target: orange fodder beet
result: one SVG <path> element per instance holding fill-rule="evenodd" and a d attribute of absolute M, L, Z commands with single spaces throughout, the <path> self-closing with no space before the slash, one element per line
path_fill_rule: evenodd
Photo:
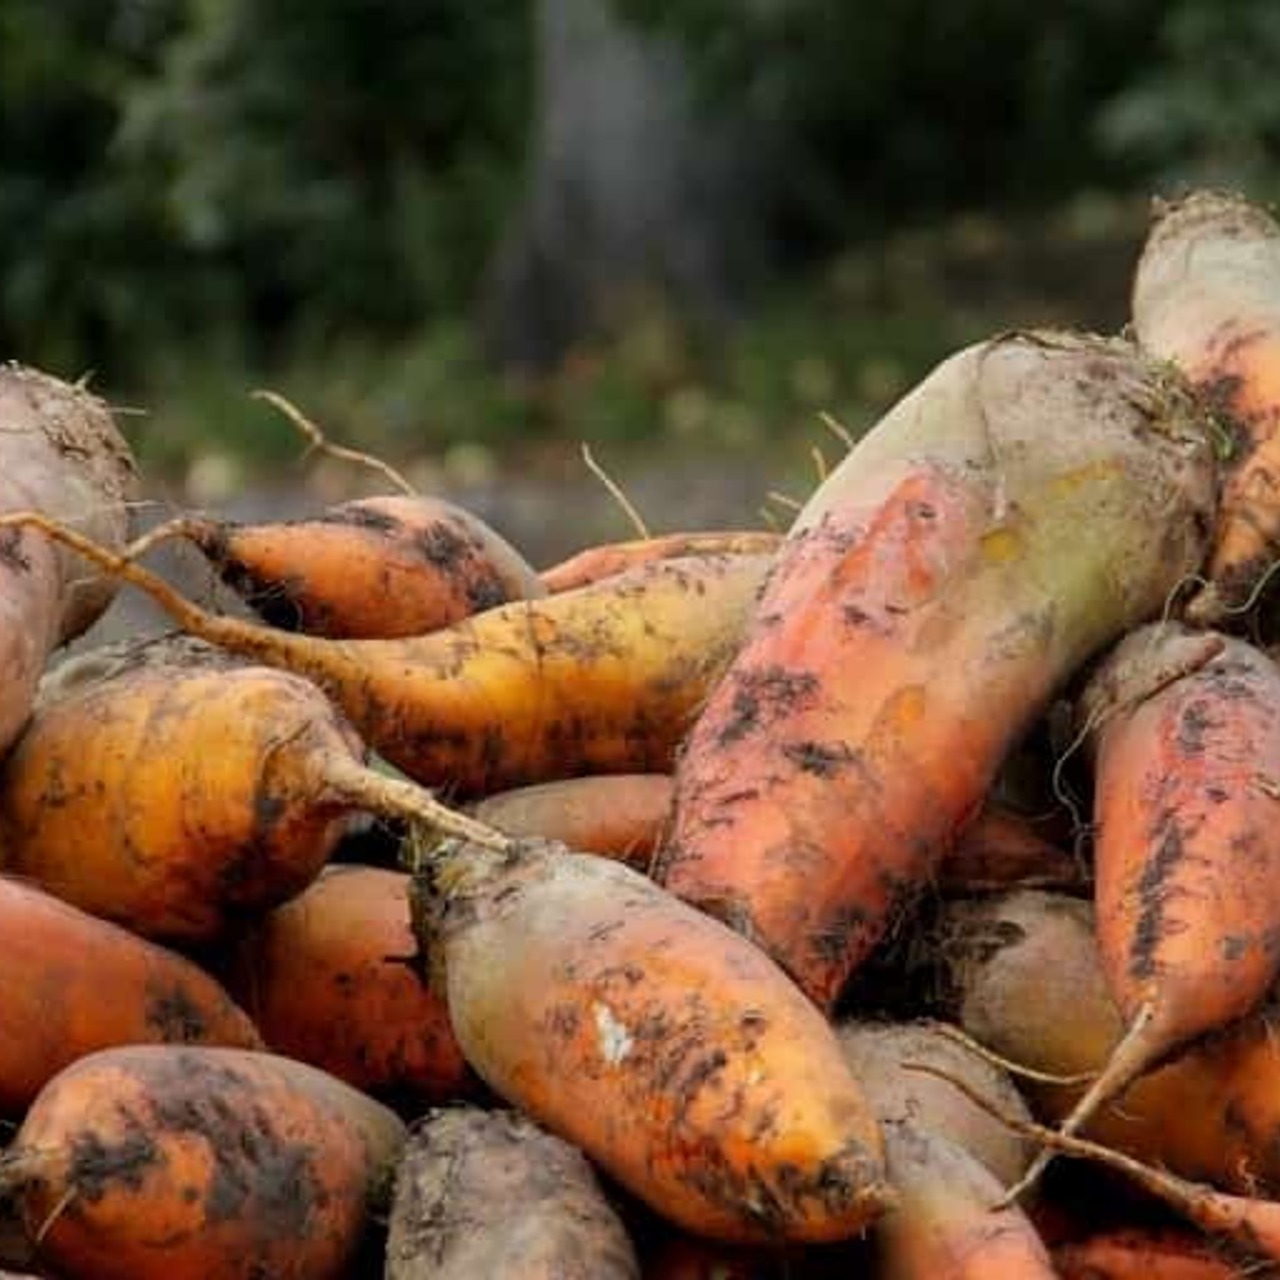
<path fill-rule="evenodd" d="M 1031 1147 L 1025 1139 L 1015 1134 L 938 1077 L 913 1069 L 923 1063 L 967 1081 L 984 1094 L 997 1099 L 1010 1111 L 1030 1118 L 1017 1090 L 1005 1072 L 981 1058 L 939 1024 L 926 1022 L 884 1023 L 850 1021 L 837 1024 L 836 1031 L 849 1068 L 866 1093 L 883 1128 L 907 1125 L 944 1139 L 975 1157 L 999 1181 L 1009 1181 L 1021 1171 Z"/>
<path fill-rule="evenodd" d="M 429 497 L 391 496 L 349 501 L 315 517 L 285 522 L 242 524 L 192 516 L 175 521 L 173 531 L 192 539 L 229 584 L 265 619 L 276 626 L 334 638 L 394 638 L 427 633 L 508 601 L 540 597 L 547 592 L 538 575 L 512 546 L 477 516 L 446 500 Z"/>
<path fill-rule="evenodd" d="M 1129 1228 L 1107 1232 L 1060 1246 L 1053 1251 L 1054 1264 L 1062 1280 L 1239 1280 L 1241 1269 L 1202 1238 L 1183 1231 Z"/>
<path fill-rule="evenodd" d="M 465 846 L 446 849 L 414 884 L 415 929 L 445 987 L 455 1031 L 468 1061 L 493 1089 L 545 1127 L 567 1140 L 663 1215 L 696 1234 L 732 1241 L 844 1239 L 859 1234 L 887 1203 L 879 1131 L 829 1025 L 774 963 L 744 939 L 619 863 L 531 841 L 501 860 Z"/>
<path fill-rule="evenodd" d="M 392 640 L 325 640 L 216 615 L 186 599 L 158 576 L 33 512 L 0 517 L 0 527 L 32 527 L 146 591 L 188 632 L 230 651 L 305 675 L 326 691 L 376 752 L 422 784 L 448 786 L 454 795 L 474 795 L 579 774 L 667 771 L 709 689 L 738 649 L 770 562 L 767 557 L 708 556 L 660 561 L 576 591 L 493 609 L 430 635 Z"/>
<path fill-rule="evenodd" d="M 943 966 L 956 1018 L 966 1031 L 994 1051 L 1037 1071 L 1058 1075 L 1097 1074 L 1123 1034 L 1123 1023 L 1102 977 L 1090 903 L 1059 894 L 1023 891 L 945 907 L 940 936 L 930 952 Z M 1280 1050 L 1265 1010 L 1139 1079 L 1126 1091 L 1122 1104 L 1105 1106 L 1090 1118 L 1084 1130 L 1094 1140 L 1187 1177 L 1249 1194 L 1280 1195 Z M 1041 1117 L 1057 1124 L 1078 1104 L 1083 1088 L 1026 1082 L 1023 1087 Z"/>
<path fill-rule="evenodd" d="M 641 870 L 647 870 L 662 827 L 669 815 L 672 795 L 672 779 L 666 774 L 617 774 L 563 780 L 501 793 L 487 798 L 473 807 L 476 818 L 511 836 L 536 836 L 565 844 L 574 850 L 617 858 Z"/>
<path fill-rule="evenodd" d="M 983 1277 L 1052 1276 L 1045 1248 L 1031 1222 L 1017 1206 L 991 1212 L 1001 1197 L 1002 1180 L 1018 1174 L 1029 1145 L 947 1083 L 914 1068 L 925 1062 L 944 1074 L 954 1074 L 1016 1113 L 1026 1113 L 1016 1090 L 1004 1074 L 931 1024 L 844 1023 L 836 1029 L 849 1067 L 866 1092 L 885 1136 L 889 1176 L 897 1201 L 874 1226 L 880 1254 L 878 1274 L 896 1280 L 979 1280 Z"/>
<path fill-rule="evenodd" d="M 406 874 L 369 867 L 331 864 L 310 886 L 251 926 L 237 942 L 225 981 L 255 1020 L 270 1049 L 310 1063 L 366 1091 L 412 1097 L 418 1102 L 443 1100 L 469 1091 L 475 1084 L 456 1042 L 443 1000 L 417 975 L 414 965 L 418 947 L 410 927 Z"/>
<path fill-rule="evenodd" d="M 404 1126 L 392 1112 L 324 1073 L 276 1055 L 229 1049 L 138 1046 L 101 1051 L 72 1065 L 48 1083 L 31 1108 L 0 1171 L 0 1184 L 17 1193 L 40 1262 L 68 1280 L 242 1280 L 268 1275 L 275 1280 L 339 1280 L 363 1236 L 373 1196 L 403 1145 Z"/>
<path fill-rule="evenodd" d="M 1251 1257 L 1280 1263 L 1280 1202 L 1227 1194 L 1207 1185 L 1186 1180 L 1103 1145 L 1058 1132 L 1001 1112 L 999 1107 L 960 1080 L 954 1085 L 974 1101 L 989 1108 L 1014 1130 L 1064 1154 L 1097 1162 L 1123 1175 L 1148 1194 L 1164 1202 L 1206 1233 L 1223 1237 Z M 1270 1274 L 1272 1267 L 1260 1274 Z"/>
<path fill-rule="evenodd" d="M 547 591 L 554 593 L 584 586 L 654 560 L 713 554 L 771 554 L 779 548 L 783 536 L 769 531 L 714 531 L 670 534 L 590 547 L 560 563 L 541 571 L 540 578 Z"/>
<path fill-rule="evenodd" d="M 38 509 L 53 519 L 72 522 L 88 536 L 116 550 L 124 544 L 129 532 L 129 501 L 137 485 L 135 463 L 104 402 L 82 389 L 40 372 L 9 362 L 0 364 L 0 510 Z M 70 553 L 35 534 L 18 537 L 11 531 L 0 543 L 0 752 L 11 744 L 27 718 L 45 662 L 55 648 L 83 632 L 100 616 L 112 599 L 116 584 Z"/>
<path fill-rule="evenodd" d="M 1243 641 L 1188 630 L 1177 624 L 1155 624 L 1127 636 L 1095 675 L 1082 706 L 1096 742 L 1094 821 L 1096 927 L 1103 975 L 1127 1028 L 1104 1069 L 1063 1127 L 1072 1132 L 1097 1107 L 1182 1046 L 1251 1012 L 1262 1002 L 1280 970 L 1280 905 L 1273 905 L 1269 887 L 1280 874 L 1280 669 L 1263 653 Z"/>
<path fill-rule="evenodd" d="M 395 1196 L 386 1253 L 385 1280 L 601 1280 L 639 1280 L 640 1272 L 632 1243 L 582 1153 L 516 1112 L 456 1106 L 432 1110 L 414 1125 L 397 1171 Z"/>
<path fill-rule="evenodd" d="M 1031 1222 L 1017 1205 L 992 1209 L 1000 1201 L 1004 1186 L 972 1155 L 948 1139 L 907 1122 L 885 1126 L 889 1176 L 898 1201 L 874 1227 L 879 1243 L 879 1276 L 889 1280 L 1051 1280 L 1056 1274 L 1048 1253 Z"/>
<path fill-rule="evenodd" d="M 78 1058 L 113 1045 L 148 1042 L 206 1043 L 246 1048 L 261 1047 L 261 1038 L 247 1015 L 214 980 L 188 960 L 74 908 L 22 882 L 0 876 L 0 1115 L 20 1114 L 52 1076 Z"/>
<path fill-rule="evenodd" d="M 1187 604 L 1186 615 L 1199 623 L 1218 624 L 1242 609 L 1280 554 L 1280 318 L 1280 227 L 1264 210 L 1238 197 L 1208 191 L 1160 207 L 1134 277 L 1132 308 L 1137 338 L 1148 350 L 1179 365 L 1207 397 L 1230 440 L 1219 516 L 1207 571 L 1208 585 Z"/>
<path fill-rule="evenodd" d="M 196 941 L 211 939 L 248 914 L 258 913 L 297 893 L 317 875 L 341 836 L 348 817 L 361 809 L 429 818 L 430 798 L 408 784 L 378 777 L 361 764 L 362 744 L 318 688 L 305 679 L 270 668 L 238 665 L 184 636 L 124 645 L 86 656 L 51 676 L 32 721 L 0 769 L 0 864 L 71 903 L 153 938 Z M 475 822 L 458 819 L 488 838 Z"/>
<path fill-rule="evenodd" d="M 675 893 L 728 921 L 769 951 L 821 1007 L 828 1008 L 907 901 L 923 887 L 983 801 L 1009 748 L 1085 658 L 1155 612 L 1201 556 L 1214 479 L 1204 428 L 1188 398 L 1125 345 L 1069 337 L 1015 336 L 968 349 L 946 362 L 860 441 L 802 511 L 778 559 L 743 647 L 713 691 L 679 759 L 672 831 L 658 857 L 657 876 Z"/>

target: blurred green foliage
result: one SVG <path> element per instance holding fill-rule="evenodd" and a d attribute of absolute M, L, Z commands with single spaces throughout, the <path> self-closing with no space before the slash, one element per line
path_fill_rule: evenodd
<path fill-rule="evenodd" d="M 291 0 L 0 0 L 0 233 L 7 250 L 0 272 L 0 344 L 25 358 L 60 366 L 108 363 L 113 381 L 148 380 L 162 361 L 192 344 L 263 363 L 300 344 L 321 344 L 336 334 L 398 334 L 454 311 L 472 289 L 520 178 L 528 95 L 529 27 L 519 7 L 490 0 L 329 0 L 321 5 Z"/>
<path fill-rule="evenodd" d="M 876 231 L 888 216 L 908 219 L 963 207 L 1044 201 L 1079 187 L 1121 182 L 1129 175 L 1091 130 L 1100 105 L 1129 82 L 1151 51 L 1151 33 L 1165 7 L 1163 0 L 1066 0 L 1054 5 L 1028 5 L 1008 0 L 902 0 L 880 5 L 808 0 L 620 0 L 639 21 L 680 38 L 691 52 L 703 92 L 749 112 L 758 129 L 786 153 L 788 213 L 807 231 L 838 240 L 853 231 Z"/>
<path fill-rule="evenodd" d="M 534 79 L 534 3 L 524 0 L 0 0 L 0 351 L 72 376 L 94 367 L 110 389 L 164 408 L 135 427 L 146 452 L 175 462 L 211 433 L 236 450 L 290 454 L 297 442 L 243 393 L 268 380 L 348 438 L 391 447 L 401 438 L 503 440 L 517 432 L 634 439 L 662 432 L 738 440 L 831 407 L 859 416 L 993 316 L 991 307 L 967 313 L 939 254 L 908 247 L 897 268 L 890 261 L 913 227 L 937 226 L 943 240 L 968 210 L 1014 219 L 1088 203 L 1088 192 L 1144 193 L 1157 184 L 1222 181 L 1266 197 L 1278 193 L 1280 10 L 1271 0 L 1067 0 L 1050 7 L 1004 0 L 907 0 L 884 6 L 829 0 L 617 0 L 623 12 L 688 49 L 700 91 L 749 120 L 785 178 L 772 204 L 778 238 L 809 265 L 763 297 L 754 313 L 730 333 L 709 334 L 659 307 L 617 338 L 579 343 L 551 378 L 534 388 L 504 382 L 482 363 L 469 319 L 486 266 L 522 189 Z"/>

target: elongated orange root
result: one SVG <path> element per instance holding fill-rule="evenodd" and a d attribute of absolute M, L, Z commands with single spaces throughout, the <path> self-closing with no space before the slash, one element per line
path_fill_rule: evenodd
<path fill-rule="evenodd" d="M 1104 1067 L 1123 1033 L 1123 1023 L 1102 976 L 1090 904 L 1061 894 L 1023 891 L 1007 895 L 948 904 L 926 950 L 943 967 L 933 984 L 947 992 L 946 1004 L 967 1032 L 1003 1056 L 1052 1075 L 1095 1074 Z M 1266 1010 L 1190 1049 L 1171 1063 L 1138 1079 L 1127 1091 L 1122 1104 L 1098 1110 L 1084 1127 L 1090 1137 L 1148 1162 L 1159 1163 L 1184 1176 L 1254 1195 L 1280 1195 L 1280 1053 Z M 1059 1124 L 1080 1100 L 1082 1087 L 1026 1082 L 1023 1088 L 1041 1118 Z"/>
<path fill-rule="evenodd" d="M 1263 210 L 1239 197 L 1201 191 L 1159 209 L 1135 274 L 1132 308 L 1137 338 L 1149 351 L 1180 366 L 1208 399 L 1228 446 L 1221 508 L 1208 565 L 1208 585 L 1187 604 L 1186 617 L 1200 624 L 1218 624 L 1245 610 L 1280 557 L 1280 326 L 1280 226 Z"/>
<path fill-rule="evenodd" d="M 80 1060 L 50 1081 L 30 1109 L 12 1148 L 0 1161 L 0 1189 L 17 1194 L 40 1262 L 68 1280 L 237 1280 L 254 1273 L 289 1280 L 340 1280 L 365 1230 L 370 1207 L 401 1151 L 405 1128 L 393 1113 L 330 1076 L 283 1057 L 235 1049 L 138 1046 L 103 1051 Z"/>
<path fill-rule="evenodd" d="M 503 606 L 427 636 L 390 640 L 323 640 L 216 615 L 186 599 L 158 575 L 35 513 L 0 516 L 0 527 L 34 528 L 149 594 L 184 630 L 230 651 L 305 675 L 326 690 L 374 750 L 420 783 L 472 795 L 580 774 L 668 770 L 697 710 L 739 646 L 771 560 L 764 556 L 698 557 L 655 562 L 600 584 L 549 598 Z"/>
<path fill-rule="evenodd" d="M 773 963 L 744 939 L 619 863 L 530 841 L 503 859 L 466 846 L 446 846 L 422 869 L 413 894 L 416 933 L 447 998 L 455 1031 L 468 1061 L 493 1089 L 545 1127 L 566 1139 L 659 1212 L 695 1233 L 729 1241 L 836 1240 L 858 1235 L 888 1204 L 879 1131 L 828 1023 Z"/>
<path fill-rule="evenodd" d="M 30 725 L 0 769 L 0 862 L 5 870 L 29 878 L 60 898 L 151 938 L 207 941 L 237 919 L 269 908 L 299 892 L 317 875 L 341 836 L 350 814 L 365 811 L 420 820 L 501 847 L 505 839 L 477 821 L 444 808 L 418 787 L 367 770 L 358 738 L 314 684 L 285 672 L 231 663 L 198 642 L 177 636 L 164 641 L 126 644 L 88 656 L 53 677 Z"/>
<path fill-rule="evenodd" d="M 51 1077 L 80 1057 L 115 1044 L 170 1042 L 257 1048 L 263 1043 L 253 1023 L 218 984 L 190 961 L 63 903 L 22 882 L 0 877 L 0 1115 L 21 1114 Z"/>
<path fill-rule="evenodd" d="M 1280 668 L 1253 645 L 1167 623 L 1140 629 L 1125 639 L 1096 673 L 1081 709 L 1096 741 L 1095 826 L 1096 925 L 1103 975 L 1127 1028 L 1100 1075 L 1062 1126 L 1065 1133 L 1077 1132 L 1091 1114 L 1139 1077 L 1197 1038 L 1238 1020 L 1258 1007 L 1280 972 L 1280 908 L 1269 889 L 1280 875 Z M 1028 1171 L 1027 1182 L 1043 1169 L 1047 1154 Z"/>
<path fill-rule="evenodd" d="M 392 638 L 424 634 L 512 600 L 536 598 L 547 593 L 537 574 L 512 546 L 473 513 L 439 498 L 396 496 L 363 499 L 341 504 L 314 518 L 246 525 L 195 515 L 182 517 L 148 536 L 145 547 L 169 536 L 182 536 L 193 542 L 244 600 L 272 625 L 330 638 Z"/>
<path fill-rule="evenodd" d="M 985 798 L 1003 758 L 1058 688 L 1093 653 L 1160 609 L 1202 556 L 1214 478 L 1205 425 L 1179 384 L 1125 345 L 1067 336 L 1013 336 L 969 348 L 944 363 L 858 444 L 809 500 L 782 548 L 745 644 L 708 701 L 679 760 L 672 831 L 656 874 L 671 891 L 728 921 L 771 953 L 821 1007 L 830 1008 L 850 975 L 936 868 Z"/>
<path fill-rule="evenodd" d="M 456 1107 L 433 1111 L 415 1125 L 398 1171 L 387 1253 L 386 1280 L 501 1280 L 640 1280 L 640 1271 L 631 1242 L 581 1152 L 516 1113 Z"/>
<path fill-rule="evenodd" d="M 591 547 L 541 572 L 540 579 L 546 590 L 555 593 L 584 586 L 652 561 L 690 556 L 732 554 L 768 555 L 778 551 L 783 536 L 769 531 L 710 532 L 678 533 Z"/>
<path fill-rule="evenodd" d="M 417 946 L 410 927 L 406 874 L 369 867 L 330 864 L 303 892 L 259 920 L 237 939 L 225 981 L 249 1012 L 272 1050 L 312 1064 L 368 1092 L 421 1101 L 441 1101 L 473 1091 L 476 1083 L 455 1040 L 444 1001 L 413 972 Z"/>
<path fill-rule="evenodd" d="M 1224 1256 L 1202 1237 L 1183 1231 L 1129 1228 L 1105 1232 L 1053 1249 L 1054 1264 L 1062 1280 L 1240 1280 L 1242 1269 Z"/>
<path fill-rule="evenodd" d="M 0 511 L 35 507 L 53 520 L 71 522 L 88 537 L 116 551 L 129 536 L 129 500 L 136 485 L 136 465 L 105 404 L 81 388 L 12 362 L 0 364 Z M 85 631 L 107 608 L 116 590 L 113 581 L 61 547 L 35 534 L 20 536 L 10 529 L 0 540 L 0 752 L 9 747 L 27 718 L 45 662 L 56 647 Z"/>
<path fill-rule="evenodd" d="M 951 1080 L 955 1087 L 976 1103 L 983 1106 L 1013 1130 L 1053 1148 L 1060 1153 L 1075 1158 L 1093 1160 L 1128 1178 L 1144 1191 L 1166 1203 L 1205 1232 L 1227 1238 L 1250 1255 L 1280 1262 L 1280 1202 L 1230 1195 L 1203 1184 L 1194 1183 L 1155 1168 L 1098 1143 L 1062 1133 L 1012 1115 L 960 1079 Z"/>
<path fill-rule="evenodd" d="M 647 872 L 663 825 L 669 816 L 672 794 L 672 780 L 667 774 L 617 774 L 563 780 L 505 792 L 486 798 L 473 807 L 474 817 L 513 837 L 539 837 L 564 844 L 577 851 L 613 857 Z"/>

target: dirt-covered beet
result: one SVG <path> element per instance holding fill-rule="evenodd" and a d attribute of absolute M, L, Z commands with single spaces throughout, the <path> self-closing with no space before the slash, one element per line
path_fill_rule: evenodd
<path fill-rule="evenodd" d="M 518 1113 L 457 1107 L 432 1111 L 412 1128 L 397 1174 L 387 1253 L 386 1280 L 476 1280 L 480 1277 L 519 1277 L 523 1280 L 639 1280 L 639 1267 L 627 1232 L 603 1194 L 590 1166 L 580 1151 L 543 1130 Z"/>
<path fill-rule="evenodd" d="M 128 538 L 136 477 L 135 462 L 105 403 L 82 388 L 11 362 L 0 366 L 0 512 L 38 510 L 53 519 L 70 523 L 101 545 L 118 550 Z M 56 646 L 80 634 L 103 613 L 115 593 L 116 582 L 67 550 L 28 530 L 6 529 L 0 537 L 0 735 L 0 750 L 12 741 L 26 719 L 46 659 Z"/>

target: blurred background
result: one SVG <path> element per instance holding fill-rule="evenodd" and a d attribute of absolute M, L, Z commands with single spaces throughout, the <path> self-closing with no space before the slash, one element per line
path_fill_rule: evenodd
<path fill-rule="evenodd" d="M 335 464 L 300 468 L 301 439 L 249 390 L 265 385 L 289 397 L 338 440 L 397 460 L 423 488 L 459 494 L 539 559 L 630 529 L 579 456 L 587 441 L 656 529 L 778 521 L 843 447 L 823 411 L 856 435 L 937 360 L 966 341 L 1025 324 L 1119 328 L 1151 197 L 1210 182 L 1266 199 L 1280 190 L 1280 5 L 1268 0 L 1072 0 L 1043 7 L 1005 0 L 504 0 L 0 0 L 0 353 L 91 384 L 128 413 L 121 421 L 154 477 L 184 499 L 235 511 L 300 506 L 357 482 Z"/>

